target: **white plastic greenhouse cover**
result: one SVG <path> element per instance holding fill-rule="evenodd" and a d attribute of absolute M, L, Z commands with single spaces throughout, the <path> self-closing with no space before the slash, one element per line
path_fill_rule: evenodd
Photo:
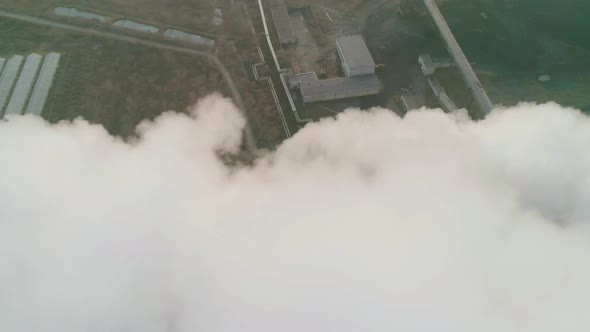
<path fill-rule="evenodd" d="M 0 77 L 0 118 L 2 115 L 2 111 L 7 102 L 13 87 L 15 81 L 24 58 L 19 55 L 15 55 L 8 60 Z"/>
<path fill-rule="evenodd" d="M 42 58 L 40 55 L 34 53 L 27 56 L 26 60 L 7 107 L 4 116 L 11 114 L 22 114 L 27 101 L 33 86 Z"/>
<path fill-rule="evenodd" d="M 58 68 L 60 59 L 60 54 L 54 53 L 50 53 L 45 58 L 31 96 L 25 113 L 41 116 L 53 82 L 54 77 Z"/>

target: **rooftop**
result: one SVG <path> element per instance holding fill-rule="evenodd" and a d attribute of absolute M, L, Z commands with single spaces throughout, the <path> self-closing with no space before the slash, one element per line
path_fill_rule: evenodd
<path fill-rule="evenodd" d="M 341 37 L 337 39 L 337 44 L 340 50 L 343 61 L 347 63 L 350 68 L 352 69 L 360 67 L 374 67 L 375 63 L 370 52 L 367 47 L 365 42 L 361 35 L 353 35 L 349 36 Z"/>
<path fill-rule="evenodd" d="M 332 99 L 346 98 L 378 93 L 381 88 L 381 84 L 377 76 L 373 74 L 350 77 L 319 80 L 314 72 L 290 76 L 289 81 L 291 86 L 297 85 L 304 100 L 310 100 L 325 97 L 334 97 Z"/>
<path fill-rule="evenodd" d="M 289 18 L 288 10 L 283 0 L 274 0 L 271 4 L 271 15 L 273 19 L 274 25 L 278 35 L 281 44 L 292 44 L 297 42 L 294 31 Z"/>

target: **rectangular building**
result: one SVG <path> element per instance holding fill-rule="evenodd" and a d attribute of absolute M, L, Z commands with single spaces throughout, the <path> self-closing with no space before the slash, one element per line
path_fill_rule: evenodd
<path fill-rule="evenodd" d="M 287 7 L 284 0 L 273 0 L 270 7 L 272 19 L 279 38 L 280 43 L 284 45 L 294 44 L 297 43 L 297 39 L 295 35 L 293 27 L 292 27 Z"/>
<path fill-rule="evenodd" d="M 15 55 L 7 61 L 0 77 L 0 118 L 2 117 L 4 108 L 11 94 L 13 86 L 16 80 L 19 70 L 24 59 L 21 55 Z"/>
<path fill-rule="evenodd" d="M 166 29 L 163 34 L 166 37 L 183 41 L 203 46 L 214 46 L 215 40 L 208 37 L 203 36 L 189 33 L 182 31 L 174 29 Z"/>
<path fill-rule="evenodd" d="M 453 101 L 447 94 L 444 88 L 440 84 L 437 79 L 431 76 L 431 77 L 426 78 L 435 96 L 439 102 L 440 106 L 442 106 L 445 111 L 450 112 L 455 112 L 459 109 Z"/>
<path fill-rule="evenodd" d="M 345 74 L 347 76 L 367 75 L 375 73 L 375 63 L 370 52 L 361 35 L 353 35 L 349 36 L 341 37 L 337 39 L 337 50 L 340 57 Z"/>
<path fill-rule="evenodd" d="M 42 58 L 39 54 L 31 53 L 26 59 L 22 70 L 5 111 L 4 116 L 11 114 L 23 114 L 25 106 L 30 94 L 37 75 L 37 74 Z"/>
<path fill-rule="evenodd" d="M 336 78 L 323 80 L 319 80 L 314 72 L 296 75 L 292 75 L 289 79 L 289 85 L 291 89 L 299 89 L 304 103 L 333 100 L 365 96 L 377 94 L 381 91 L 382 87 L 377 75 L 365 75 L 341 78 Z"/>
<path fill-rule="evenodd" d="M 122 19 L 114 22 L 113 25 L 114 26 L 120 27 L 126 29 L 134 30 L 142 32 L 152 33 L 156 33 L 159 32 L 159 28 L 154 26 L 137 22 L 134 21 L 129 19 Z"/>
<path fill-rule="evenodd" d="M 375 63 L 361 35 L 354 35 L 338 38 L 337 41 L 337 48 L 342 64 L 345 73 L 345 77 L 319 80 L 314 72 L 291 75 L 289 78 L 289 89 L 299 89 L 302 98 L 305 103 L 340 99 L 374 95 L 380 93 L 382 89 L 381 83 L 375 72 Z"/>
<path fill-rule="evenodd" d="M 41 117 L 44 108 L 56 73 L 59 66 L 59 62 L 61 57 L 60 54 L 55 53 L 51 53 L 46 56 L 44 60 L 28 104 L 26 110 L 25 114 L 33 114 Z"/>

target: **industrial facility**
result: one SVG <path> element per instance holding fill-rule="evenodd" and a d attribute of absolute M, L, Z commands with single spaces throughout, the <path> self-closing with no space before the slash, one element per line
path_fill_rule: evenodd
<path fill-rule="evenodd" d="M 422 72 L 426 77 L 429 85 L 434 95 L 437 99 L 441 107 L 446 111 L 451 113 L 460 109 L 448 95 L 443 87 L 435 77 L 434 75 L 437 69 L 454 67 L 455 63 L 451 60 L 439 59 L 433 59 L 429 54 L 421 54 L 418 59 Z"/>
<path fill-rule="evenodd" d="M 442 38 L 445 43 L 450 55 L 454 60 L 464 80 L 480 109 L 485 113 L 489 113 L 493 110 L 494 106 L 483 87 L 465 55 L 434 0 L 423 0 L 425 6 L 437 27 Z M 420 60 L 423 70 L 426 68 L 425 63 Z"/>
<path fill-rule="evenodd" d="M 279 38 L 280 43 L 283 45 L 288 45 L 297 43 L 297 39 L 290 21 L 288 10 L 284 0 L 272 0 L 270 8 L 275 28 Z"/>
<path fill-rule="evenodd" d="M 25 58 L 17 54 L 13 56 L 7 61 L 0 57 L 0 69 L 2 72 L 0 75 L 0 118 L 10 114 L 31 114 L 40 116 L 44 108 L 59 65 L 60 55 L 56 53 L 50 53 L 44 58 L 40 55 L 33 53 Z"/>
<path fill-rule="evenodd" d="M 338 38 L 336 44 L 338 53 L 342 62 L 342 66 L 346 76 L 352 76 L 369 75 L 375 73 L 375 63 L 361 35 L 353 35 L 344 37 Z"/>
<path fill-rule="evenodd" d="M 361 35 L 353 35 L 338 38 L 336 42 L 338 54 L 340 58 L 345 77 L 335 78 L 331 79 L 319 80 L 314 72 L 291 75 L 289 78 L 289 85 L 290 89 L 298 89 L 304 102 L 314 102 L 365 96 L 377 94 L 381 91 L 382 86 L 375 72 L 375 63 Z"/>

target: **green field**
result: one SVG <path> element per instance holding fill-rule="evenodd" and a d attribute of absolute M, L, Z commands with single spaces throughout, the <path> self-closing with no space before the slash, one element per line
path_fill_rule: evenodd
<path fill-rule="evenodd" d="M 486 74 L 479 76 L 495 102 L 507 105 L 512 105 L 520 101 L 534 101 L 538 102 L 555 101 L 565 105 L 580 108 L 587 108 L 590 103 L 590 97 L 587 92 L 590 91 L 590 39 L 587 34 L 590 29 L 590 2 L 583 0 L 564 0 L 560 1 L 548 0 L 454 0 L 447 3 L 441 9 L 471 62 L 475 62 L 475 67 Z M 538 82 L 538 76 L 546 74 L 551 76 L 551 81 L 546 83 Z"/>
<path fill-rule="evenodd" d="M 66 119 L 72 119 L 80 116 L 92 122 L 102 124 L 111 134 L 125 136 L 132 134 L 135 127 L 141 120 L 153 118 L 167 110 L 184 111 L 201 97 L 216 91 L 226 92 L 226 85 L 217 69 L 206 58 L 189 56 L 95 37 L 66 33 L 59 30 L 38 27 L 9 20 L 0 20 L 0 56 L 8 57 L 14 54 L 26 55 L 32 52 L 40 53 L 57 52 L 63 55 L 61 64 L 46 108 L 43 116 L 53 122 Z"/>
<path fill-rule="evenodd" d="M 443 14 L 494 103 L 510 106 L 522 101 L 546 102 L 552 101 L 590 111 L 590 39 L 587 34 L 590 29 L 590 2 L 586 0 L 450 0 L 440 7 Z M 385 65 L 381 72 L 381 77 L 387 91 L 394 94 L 411 84 L 408 74 L 412 70 L 418 70 L 417 59 L 420 53 L 429 53 L 436 57 L 446 58 L 450 57 L 431 19 L 425 12 L 419 11 L 402 18 L 397 14 L 397 6 L 388 3 L 370 15 L 365 35 L 376 61 Z M 472 98 L 456 69 L 438 71 L 436 76 L 459 107 L 471 107 Z M 544 83 L 537 81 L 540 75 L 551 75 L 551 81 Z"/>

